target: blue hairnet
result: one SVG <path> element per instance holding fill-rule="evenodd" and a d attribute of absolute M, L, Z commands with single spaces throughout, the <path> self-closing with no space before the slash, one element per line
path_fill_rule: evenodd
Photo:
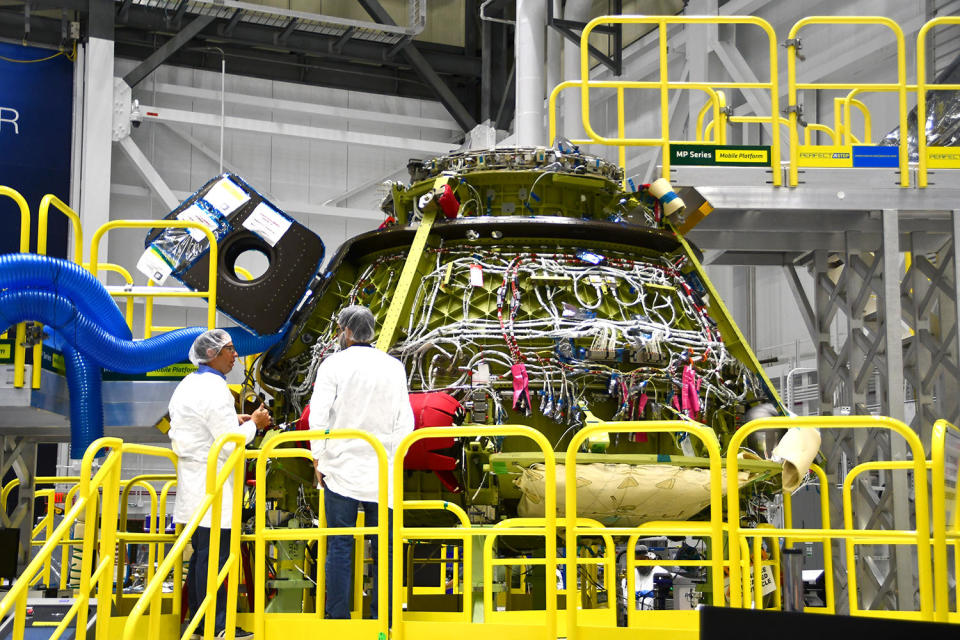
<path fill-rule="evenodd" d="M 232 343 L 232 339 L 229 333 L 222 329 L 214 329 L 205 332 L 197 337 L 194 341 L 190 349 L 189 358 L 194 365 L 200 365 L 208 362 L 218 355 L 222 348 L 228 344 Z"/>
<path fill-rule="evenodd" d="M 373 314 L 367 307 L 360 305 L 351 305 L 342 309 L 339 314 L 337 322 L 341 330 L 350 329 L 355 342 L 369 343 L 373 341 L 375 330 L 375 320 Z"/>

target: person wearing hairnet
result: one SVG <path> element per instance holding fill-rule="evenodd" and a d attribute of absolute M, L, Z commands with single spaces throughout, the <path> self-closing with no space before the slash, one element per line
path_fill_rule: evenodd
<path fill-rule="evenodd" d="M 375 330 L 375 320 L 369 309 L 358 304 L 343 308 L 338 316 L 340 350 L 319 364 L 310 405 L 309 424 L 311 430 L 359 429 L 371 434 L 383 444 L 388 460 L 388 497 L 378 494 L 378 458 L 368 442 L 357 439 L 318 439 L 311 442 L 318 482 L 324 487 L 324 501 L 327 527 L 355 527 L 359 508 L 363 508 L 366 526 L 376 526 L 378 522 L 377 502 L 385 497 L 392 505 L 392 471 L 397 444 L 414 428 L 414 417 L 409 400 L 405 369 L 398 360 L 371 346 Z M 352 589 L 354 537 L 350 536 L 329 536 L 325 569 L 327 618 L 345 619 L 350 617 L 350 596 Z M 374 587 L 371 602 L 371 618 L 378 615 L 378 583 L 376 538 L 372 535 Z M 386 558 L 392 576 L 392 542 Z M 388 607 L 388 619 L 392 612 Z"/>
<path fill-rule="evenodd" d="M 229 334 L 220 328 L 202 333 L 191 346 L 189 359 L 199 370 L 186 376 L 177 387 L 169 403 L 170 424 L 169 435 L 174 453 L 178 456 L 178 480 L 173 522 L 186 524 L 194 517 L 206 494 L 206 471 L 208 455 L 215 441 L 225 434 L 240 433 L 248 444 L 259 430 L 270 425 L 270 415 L 262 404 L 252 415 L 238 415 L 235 410 L 234 399 L 227 385 L 226 376 L 234 367 L 238 355 Z M 191 539 L 194 551 L 186 579 L 191 618 L 196 613 L 206 594 L 211 532 L 211 510 L 208 510 Z M 229 550 L 232 504 L 232 476 L 223 489 L 220 526 L 219 567 L 225 564 Z M 226 588 L 222 587 L 217 591 L 215 616 L 213 620 L 215 637 L 226 637 Z M 229 444 L 220 453 L 219 466 L 221 467 L 233 449 Z M 251 633 L 238 628 L 235 637 L 239 640 L 254 637 Z M 191 638 L 202 638 L 204 622 L 201 622 Z"/>

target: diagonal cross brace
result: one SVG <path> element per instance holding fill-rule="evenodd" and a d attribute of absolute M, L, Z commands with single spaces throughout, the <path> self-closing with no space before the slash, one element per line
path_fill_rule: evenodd
<path fill-rule="evenodd" d="M 419 76 L 434 90 L 440 101 L 462 129 L 466 132 L 474 128 L 477 122 L 453 92 L 436 72 L 412 42 L 408 41 L 401 51 Z M 393 26 L 397 25 L 378 0 L 358 0 L 368 14 L 379 23 Z"/>
<path fill-rule="evenodd" d="M 126 75 L 123 80 L 132 88 L 136 86 L 152 72 L 209 25 L 216 18 L 206 15 L 201 15 L 196 18 L 155 51 Z"/>

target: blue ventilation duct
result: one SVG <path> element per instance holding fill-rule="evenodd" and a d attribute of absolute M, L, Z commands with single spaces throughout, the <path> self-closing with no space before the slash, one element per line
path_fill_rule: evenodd
<path fill-rule="evenodd" d="M 124 318 L 106 288 L 86 270 L 66 260 L 33 254 L 9 254 L 0 256 L 0 291 L 0 319 L 0 329 L 25 321 L 38 321 L 54 330 L 53 342 L 63 350 L 70 399 L 71 439 L 71 457 L 80 457 L 92 442 L 103 436 L 102 368 L 123 373 L 143 373 L 186 360 L 193 340 L 207 329 L 200 327 L 185 328 L 144 340 L 134 341 Z M 283 332 L 259 337 L 239 328 L 227 328 L 240 355 L 263 352 L 280 341 Z"/>

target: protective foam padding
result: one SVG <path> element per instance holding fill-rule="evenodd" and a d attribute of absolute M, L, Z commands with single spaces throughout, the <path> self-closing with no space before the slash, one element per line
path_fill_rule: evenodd
<path fill-rule="evenodd" d="M 235 174 L 226 174 L 214 178 L 165 217 L 171 219 L 200 199 L 223 177 L 227 177 L 250 196 L 249 200 L 226 217 L 231 229 L 218 243 L 217 309 L 261 335 L 275 333 L 281 329 L 297 306 L 322 262 L 325 250 L 322 240 L 308 228 L 298 222 L 271 203 Z M 265 203 L 292 223 L 273 247 L 262 237 L 243 227 L 243 223 L 261 203 Z M 270 264 L 263 275 L 251 281 L 240 280 L 233 268 L 237 257 L 249 249 L 264 253 Z M 209 251 L 205 251 L 194 263 L 181 272 L 173 273 L 184 285 L 196 290 L 205 290 L 208 285 Z M 160 232 L 152 232 L 147 240 L 147 246 Z"/>
<path fill-rule="evenodd" d="M 645 522 L 656 520 L 687 520 L 709 505 L 710 501 L 709 487 L 710 473 L 708 469 L 683 467 L 667 464 L 632 465 L 591 463 L 577 465 L 577 516 L 594 519 L 608 526 L 637 526 Z M 514 482 L 522 493 L 517 513 L 522 517 L 544 517 L 545 470 L 542 464 L 536 463 L 524 470 Z M 565 516 L 566 466 L 556 464 L 556 517 Z M 738 472 L 738 481 L 741 486 L 749 480 L 749 473 Z M 726 488 L 726 469 L 721 473 L 724 492 Z"/>

